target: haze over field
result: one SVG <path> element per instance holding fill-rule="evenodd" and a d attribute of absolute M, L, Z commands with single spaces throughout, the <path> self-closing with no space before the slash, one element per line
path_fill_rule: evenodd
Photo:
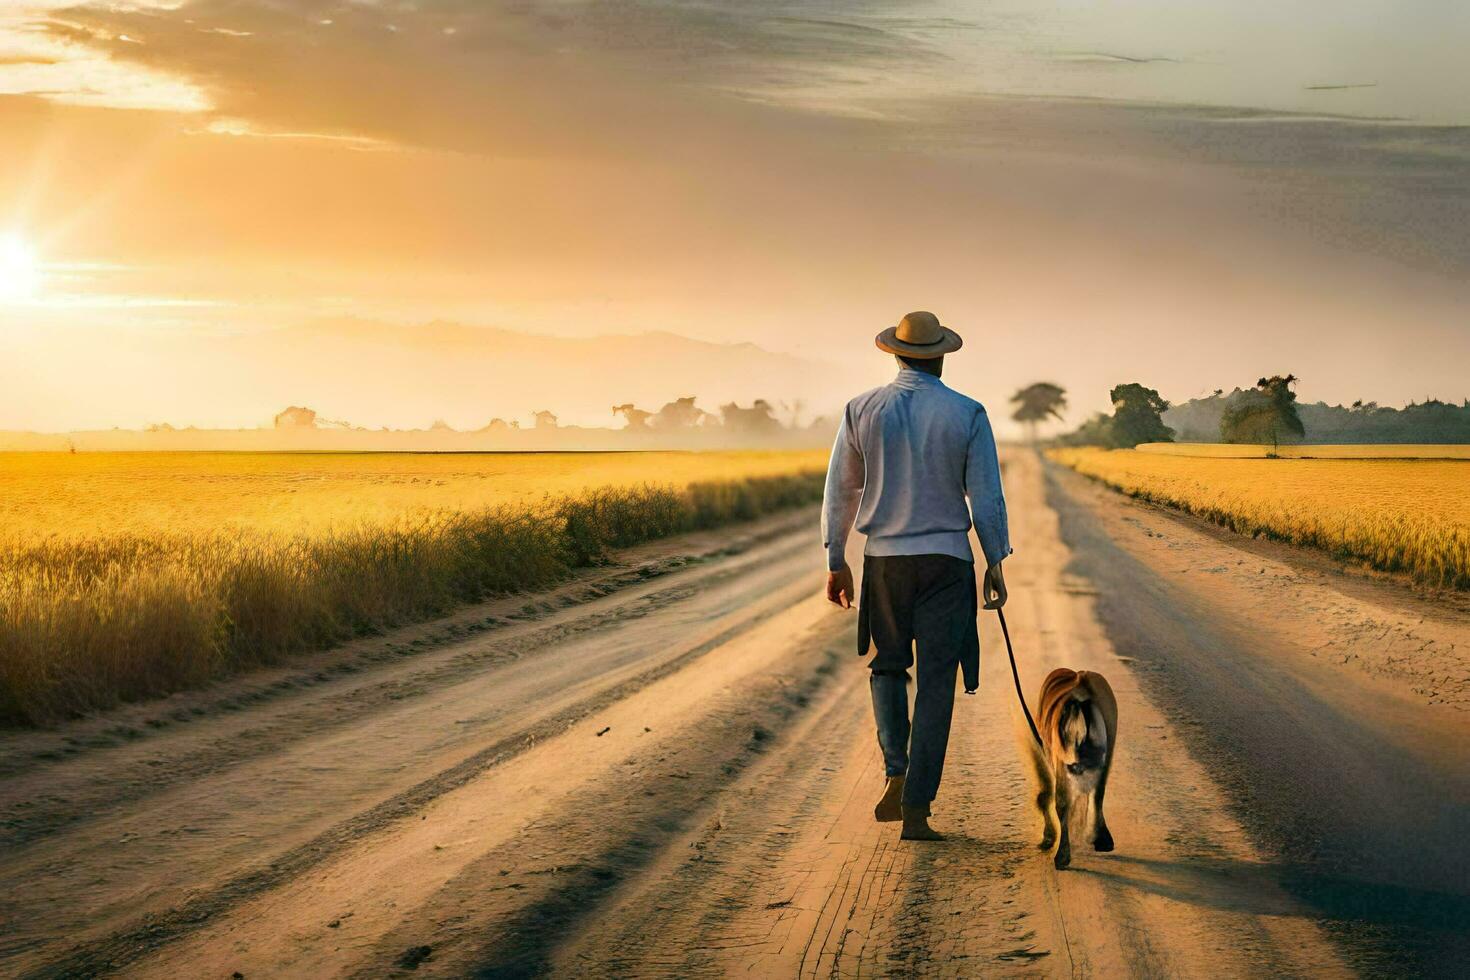
<path fill-rule="evenodd" d="M 625 336 L 550 337 L 443 322 L 406 326 L 336 317 L 282 329 L 223 335 L 170 332 L 159 335 L 106 333 L 109 343 L 74 350 L 15 380 L 10 392 L 28 425 L 85 428 L 95 426 L 98 406 L 109 406 L 117 423 L 132 429 L 163 421 L 215 429 L 269 425 L 275 412 L 301 400 L 321 410 L 322 416 L 366 427 L 425 428 L 438 419 L 459 430 L 477 430 L 495 417 L 530 425 L 533 411 L 553 410 L 562 425 L 621 426 L 611 407 L 631 402 L 654 411 L 671 398 L 697 394 L 700 406 L 711 411 L 732 400 L 745 405 L 769 392 L 802 392 L 809 403 L 836 401 L 841 393 L 815 363 L 798 356 L 768 352 L 753 345 L 701 341 L 666 333 Z M 72 394 L 62 406 L 54 403 L 61 392 Z M 803 409 L 801 421 L 810 422 L 815 413 Z"/>
<path fill-rule="evenodd" d="M 992 405 L 1039 376 L 1070 389 L 1072 423 L 1105 406 L 1109 386 L 1136 378 L 1179 400 L 1283 370 L 1302 376 L 1307 400 L 1463 398 L 1470 353 L 1470 67 L 1461 55 L 1470 9 L 1433 0 L 1242 5 L 1129 0 L 1121 5 L 923 2 L 676 4 L 210 0 L 71 3 L 18 0 L 0 12 L 0 429 L 64 429 L 144 424 L 256 425 L 290 402 L 365 424 L 465 423 L 550 407 L 570 421 L 606 424 L 609 398 L 657 404 L 672 397 L 805 399 L 820 411 L 889 374 L 870 337 L 908 309 L 933 308 L 967 337 L 946 377 Z M 465 363 L 436 322 L 590 339 L 564 371 L 554 349 Z M 420 331 L 410 346 L 320 343 L 319 323 L 353 317 Z M 772 352 L 668 342 L 595 339 L 650 331 Z"/>

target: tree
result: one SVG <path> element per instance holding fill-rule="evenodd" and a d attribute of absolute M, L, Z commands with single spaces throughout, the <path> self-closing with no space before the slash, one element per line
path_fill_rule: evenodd
<path fill-rule="evenodd" d="M 1017 406 L 1011 415 L 1013 419 L 1027 426 L 1030 441 L 1034 443 L 1037 438 L 1037 426 L 1048 418 L 1062 419 L 1062 413 L 1067 406 L 1065 389 L 1051 382 L 1037 382 L 1017 391 L 1009 400 Z"/>
<path fill-rule="evenodd" d="M 663 431 L 676 431 L 707 424 L 710 418 L 709 414 L 695 406 L 695 396 L 686 396 L 665 404 L 649 421 L 650 427 Z"/>
<path fill-rule="evenodd" d="M 1169 402 L 1161 397 L 1157 391 L 1136 382 L 1115 386 L 1109 394 L 1115 409 L 1111 427 L 1112 445 L 1123 448 L 1132 448 L 1142 442 L 1173 442 L 1174 430 L 1165 425 L 1161 416 L 1170 407 Z"/>
<path fill-rule="evenodd" d="M 731 431 L 746 434 L 772 434 L 780 431 L 781 425 L 775 416 L 773 406 L 764 399 L 756 399 L 750 408 L 742 408 L 733 402 L 720 406 L 722 421 L 725 428 Z"/>
<path fill-rule="evenodd" d="M 318 416 L 315 411 L 305 407 L 291 406 L 274 416 L 274 428 L 281 429 L 315 428 L 318 423 Z"/>
<path fill-rule="evenodd" d="M 648 420 L 653 417 L 653 413 L 637 408 L 633 403 L 627 403 L 612 407 L 612 414 L 622 414 L 627 421 L 626 430 L 649 430 Z"/>
<path fill-rule="evenodd" d="M 1229 401 L 1221 417 L 1220 428 L 1222 441 L 1229 443 L 1272 443 L 1272 457 L 1277 453 L 1281 439 L 1288 436 L 1305 437 L 1305 429 L 1297 411 L 1296 394 L 1290 388 L 1298 380 L 1293 374 L 1259 379 L 1255 389 L 1240 392 Z"/>
<path fill-rule="evenodd" d="M 548 410 L 541 410 L 533 413 L 534 427 L 538 429 L 554 429 L 558 428 L 558 419 L 556 415 Z"/>

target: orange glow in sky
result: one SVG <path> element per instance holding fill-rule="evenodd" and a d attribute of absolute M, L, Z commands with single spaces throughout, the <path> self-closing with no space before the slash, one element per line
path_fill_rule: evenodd
<path fill-rule="evenodd" d="M 1292 371 L 1306 401 L 1462 399 L 1470 354 L 1470 63 L 1459 55 L 1470 6 L 1437 3 L 1257 5 L 1126 0 L 1106 6 L 999 0 L 984 17 L 954 0 L 868 5 L 537 2 L 288 3 L 265 0 L 23 0 L 0 5 L 0 383 L 0 428 L 258 423 L 286 397 L 338 418 L 410 425 L 436 415 L 374 324 L 411 328 L 418 371 L 457 379 L 442 412 L 463 424 L 552 406 L 570 421 L 607 424 L 602 389 L 567 380 L 553 362 L 491 364 L 460 380 L 446 322 L 574 339 L 662 332 L 724 345 L 758 344 L 785 367 L 721 380 L 721 397 L 801 400 L 823 412 L 890 373 L 871 336 L 910 309 L 933 309 L 967 338 L 945 377 L 997 408 L 1019 386 L 1045 378 L 1070 389 L 1071 424 L 1106 405 L 1109 387 L 1136 379 L 1177 400 Z M 650 401 L 701 393 L 658 359 L 659 342 L 615 363 Z M 335 360 L 355 365 L 358 389 L 313 375 Z M 523 404 L 525 377 L 535 376 L 547 405 Z M 316 362 L 288 363 L 304 329 Z M 321 327 L 351 348 L 332 358 Z"/>

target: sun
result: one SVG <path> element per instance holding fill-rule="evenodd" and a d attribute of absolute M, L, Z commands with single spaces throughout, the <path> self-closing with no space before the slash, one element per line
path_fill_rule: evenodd
<path fill-rule="evenodd" d="M 0 234 L 0 301 L 23 301 L 33 298 L 39 289 L 41 277 L 40 266 L 35 250 L 20 236 Z"/>

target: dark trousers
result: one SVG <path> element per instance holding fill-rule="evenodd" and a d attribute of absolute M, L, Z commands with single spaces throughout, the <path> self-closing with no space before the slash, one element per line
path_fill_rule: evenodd
<path fill-rule="evenodd" d="M 977 587 L 973 564 L 948 555 L 865 557 L 859 612 L 859 655 L 876 646 L 870 682 L 878 739 L 888 776 L 906 775 L 903 804 L 924 809 L 935 798 L 941 778 L 953 713 L 956 674 L 963 663 L 968 691 L 978 684 Z M 917 661 L 917 688 L 911 725 L 907 689 L 907 669 Z"/>

